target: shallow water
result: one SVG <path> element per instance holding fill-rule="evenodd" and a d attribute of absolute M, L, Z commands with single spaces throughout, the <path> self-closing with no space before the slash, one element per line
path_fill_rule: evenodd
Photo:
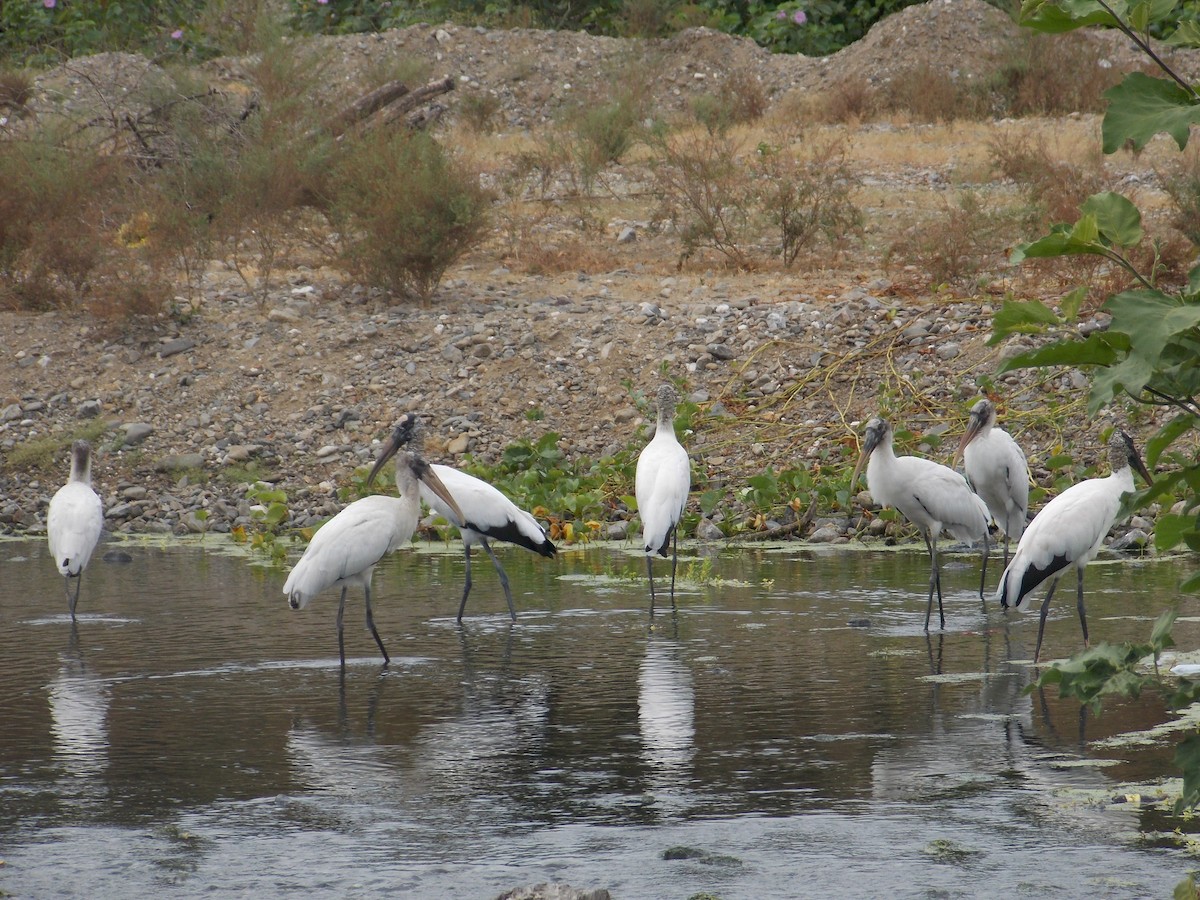
<path fill-rule="evenodd" d="M 20 897 L 380 895 L 487 899 L 515 886 L 555 879 L 611 890 L 615 898 L 684 898 L 703 890 L 727 899 L 791 896 L 951 896 L 1162 897 L 1194 866 L 1188 856 L 1151 838 L 1164 823 L 1131 805 L 1082 805 L 1062 789 L 1113 791 L 1118 782 L 1171 775 L 1171 738 L 1146 748 L 1097 746 L 1097 740 L 1164 722 L 1159 702 L 1109 704 L 1099 720 L 1050 694 L 1025 695 L 1037 616 L 983 611 L 976 592 L 977 559 L 948 556 L 946 632 L 923 633 L 927 557 L 913 551 L 725 550 L 713 559 L 704 583 L 682 582 L 677 615 L 662 611 L 648 630 L 644 562 L 621 546 L 569 551 L 548 562 L 512 548 L 500 553 L 516 591 L 520 619 L 511 626 L 495 575 L 481 555 L 464 625 L 454 623 L 462 575 L 461 551 L 441 545 L 397 553 L 374 573 L 376 622 L 394 661 L 386 671 L 362 619 L 361 596 L 351 591 L 346 614 L 347 675 L 338 675 L 334 591 L 294 613 L 281 595 L 284 570 L 265 568 L 214 534 L 199 544 L 107 543 L 129 562 L 94 561 L 85 578 L 75 628 L 42 541 L 0 542 L 0 890 Z M 1086 592 L 1092 640 L 1144 639 L 1188 567 L 1180 561 L 1090 566 Z M 1045 656 L 1066 656 L 1082 646 L 1069 579 L 1047 625 Z M 1174 631 L 1180 648 L 1200 647 L 1200 622 L 1182 620 Z M 1185 597 L 1180 614 L 1195 617 L 1198 602 Z M 701 572 L 688 552 L 683 574 Z"/>

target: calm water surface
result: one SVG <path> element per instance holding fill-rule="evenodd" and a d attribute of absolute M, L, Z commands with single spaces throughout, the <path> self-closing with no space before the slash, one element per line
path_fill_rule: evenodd
<path fill-rule="evenodd" d="M 1177 824 L 1128 805 L 1081 804 L 1063 790 L 1115 792 L 1117 783 L 1171 775 L 1172 739 L 1132 750 L 1103 740 L 1163 722 L 1158 702 L 1109 705 L 1098 720 L 1053 695 L 1025 695 L 1037 616 L 982 611 L 970 556 L 947 559 L 947 631 L 923 634 L 926 557 L 919 552 L 815 552 L 796 548 L 722 551 L 704 584 L 684 582 L 678 615 L 660 614 L 649 630 L 642 560 L 620 546 L 568 552 L 549 562 L 514 549 L 502 554 L 517 596 L 520 621 L 510 626 L 495 575 L 481 555 L 465 625 L 453 622 L 462 578 L 461 553 L 443 545 L 398 553 L 375 571 L 376 620 L 394 663 L 383 671 L 355 592 L 347 601 L 347 676 L 338 675 L 334 591 L 294 613 L 280 594 L 285 573 L 236 554 L 218 535 L 198 544 L 107 543 L 129 562 L 94 561 L 84 581 L 78 626 L 69 623 L 62 585 L 40 541 L 0 542 L 0 889 L 18 896 L 379 896 L 489 898 L 518 885 L 560 879 L 579 887 L 608 887 L 616 898 L 684 898 L 703 890 L 722 897 L 1166 897 L 1195 863 L 1153 836 Z M 1169 561 L 1094 565 L 1088 571 L 1089 622 L 1094 640 L 1144 639 L 1188 567 Z M 1069 583 L 1047 626 L 1046 656 L 1069 655 L 1082 645 Z M 1200 622 L 1183 619 L 1174 632 L 1181 648 L 1200 647 Z M 1181 614 L 1196 617 L 1197 601 L 1183 599 Z"/>

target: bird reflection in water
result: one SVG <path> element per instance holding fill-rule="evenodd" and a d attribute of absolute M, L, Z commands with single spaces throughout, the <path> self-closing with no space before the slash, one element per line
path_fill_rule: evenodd
<path fill-rule="evenodd" d="M 654 798 L 655 805 L 665 812 L 680 812 L 684 807 L 689 785 L 693 779 L 693 762 L 695 754 L 695 692 L 692 673 L 681 659 L 682 645 L 677 641 L 650 637 L 638 672 L 638 718 L 642 744 L 641 756 L 646 768 L 649 794 Z"/>

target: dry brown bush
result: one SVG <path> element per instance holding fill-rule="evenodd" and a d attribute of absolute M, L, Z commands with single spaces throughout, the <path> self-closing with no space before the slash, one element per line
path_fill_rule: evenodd
<path fill-rule="evenodd" d="M 893 265 L 913 265 L 928 276 L 932 284 L 951 284 L 970 287 L 982 277 L 1004 265 L 1003 249 L 1018 231 L 1018 224 L 1012 219 L 989 208 L 977 193 L 963 190 L 952 201 L 946 200 L 940 213 L 929 220 L 914 224 L 889 248 L 888 261 Z"/>
<path fill-rule="evenodd" d="M 478 174 L 446 152 L 435 140 L 423 133 L 396 132 L 371 134 L 342 149 L 332 180 L 330 214 L 341 237 L 343 258 L 355 274 L 369 282 L 383 285 L 396 295 L 413 295 L 427 303 L 447 267 L 481 240 L 486 228 L 490 196 L 480 185 Z"/>
<path fill-rule="evenodd" d="M 1103 162 L 1098 159 L 1087 160 L 1082 164 L 1061 158 L 1053 153 L 1045 135 L 1022 130 L 1013 130 L 988 145 L 992 168 L 1000 175 L 1015 182 L 1023 192 L 1027 203 L 1026 222 L 1031 229 L 1038 230 L 1059 222 L 1073 222 L 1078 216 L 1079 207 L 1088 197 L 1104 188 Z"/>

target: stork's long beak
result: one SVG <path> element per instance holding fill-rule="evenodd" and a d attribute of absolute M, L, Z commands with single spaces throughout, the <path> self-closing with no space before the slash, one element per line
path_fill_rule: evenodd
<path fill-rule="evenodd" d="M 368 476 L 366 484 L 369 489 L 375 478 L 379 472 L 401 447 L 404 442 L 396 440 L 396 436 L 394 433 L 384 445 L 380 455 Z"/>
<path fill-rule="evenodd" d="M 1153 478 L 1151 474 L 1147 469 L 1139 453 L 1135 450 L 1132 455 L 1131 461 L 1134 467 L 1139 473 L 1145 481 L 1147 485 L 1153 485 Z"/>
<path fill-rule="evenodd" d="M 956 470 L 960 462 L 967 447 L 970 443 L 979 433 L 982 429 L 983 425 L 982 419 L 972 414 L 969 419 L 968 427 L 955 451 L 952 461 L 951 468 Z"/>
<path fill-rule="evenodd" d="M 415 457 L 413 467 L 414 473 L 420 482 L 426 486 L 448 506 L 457 520 L 454 524 L 461 526 L 466 524 L 466 519 L 454 498 L 427 462 Z"/>
<path fill-rule="evenodd" d="M 880 442 L 881 433 L 872 428 L 868 428 L 864 437 L 864 442 L 861 453 L 849 484 L 849 492 L 853 494 L 860 475 L 871 455 Z"/>
<path fill-rule="evenodd" d="M 418 423 L 414 416 L 405 413 L 401 418 L 389 437 L 388 441 L 384 444 L 380 455 L 370 473 L 367 480 L 367 487 L 370 487 L 374 479 L 387 461 L 403 446 L 411 441 L 417 433 Z"/>

